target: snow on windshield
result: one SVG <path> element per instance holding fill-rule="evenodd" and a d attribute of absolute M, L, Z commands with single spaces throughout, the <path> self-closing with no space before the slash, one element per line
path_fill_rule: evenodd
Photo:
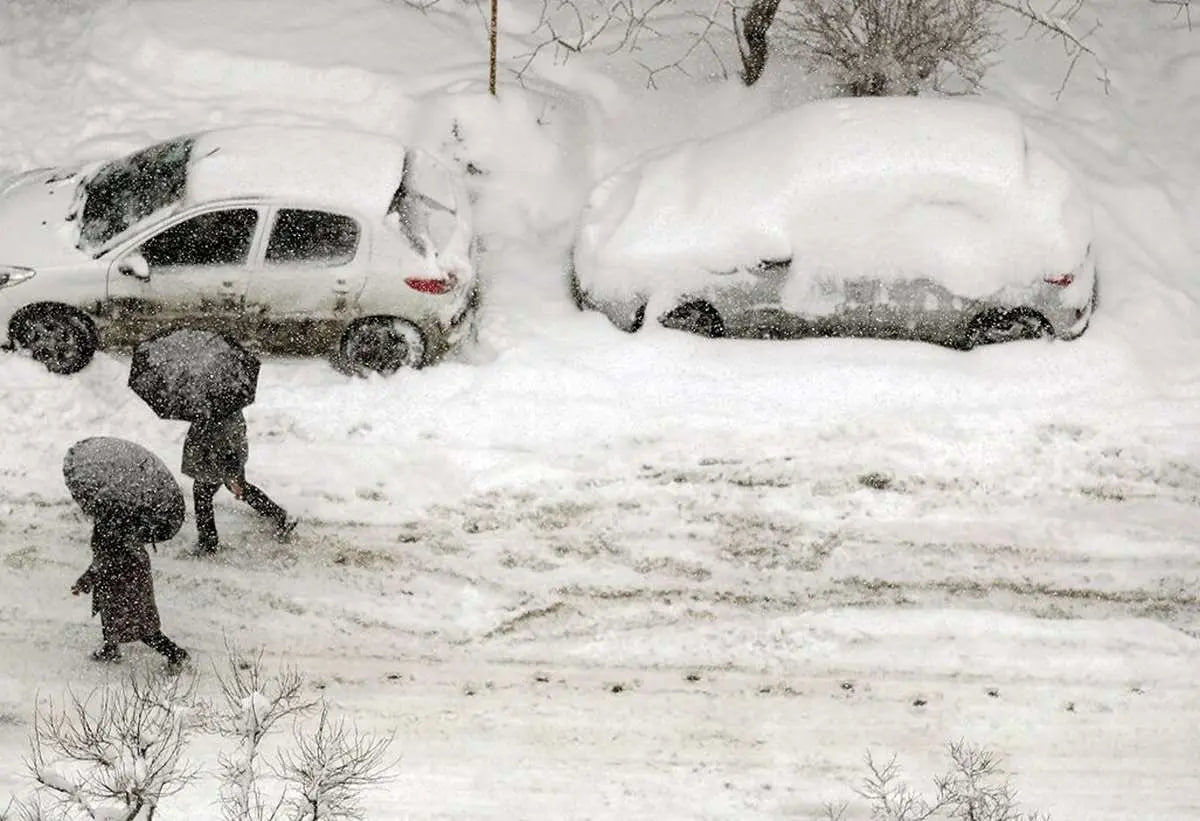
<path fill-rule="evenodd" d="M 101 248 L 112 239 L 161 209 L 180 201 L 184 196 L 187 164 L 194 141 L 194 137 L 182 137 L 149 147 L 126 157 L 104 164 L 83 183 L 85 196 L 80 222 L 80 249 L 91 250 Z"/>
<path fill-rule="evenodd" d="M 823 101 L 807 105 L 707 141 L 690 141 L 657 153 L 609 178 L 596 189 L 582 221 L 576 260 L 580 281 L 594 296 L 613 296 L 702 286 L 707 274 L 752 267 L 762 261 L 791 259 L 798 300 L 814 279 L 860 276 L 891 280 L 927 275 L 965 296 L 982 296 L 1042 274 L 1070 271 L 1084 259 L 1091 228 L 1090 212 L 1067 169 L 1007 110 L 971 102 L 937 99 L 894 98 Z"/>

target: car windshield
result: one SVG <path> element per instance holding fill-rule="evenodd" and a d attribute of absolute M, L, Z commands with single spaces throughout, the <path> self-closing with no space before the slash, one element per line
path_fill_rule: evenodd
<path fill-rule="evenodd" d="M 83 207 L 80 216 L 80 231 L 79 248 L 86 250 L 97 250 L 119 235 L 157 211 L 181 200 L 184 194 L 188 159 L 194 143 L 194 137 L 183 137 L 146 148 L 126 157 L 106 163 L 83 181 Z"/>

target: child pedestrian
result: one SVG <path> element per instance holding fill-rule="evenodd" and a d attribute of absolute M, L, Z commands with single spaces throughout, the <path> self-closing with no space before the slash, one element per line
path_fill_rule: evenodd
<path fill-rule="evenodd" d="M 281 541 L 285 541 L 298 522 L 262 491 L 245 480 L 245 465 L 248 458 L 248 444 L 244 414 L 239 410 L 227 416 L 215 419 L 193 422 L 187 432 L 183 449 L 182 472 L 194 480 L 193 497 L 198 535 L 197 554 L 210 554 L 216 551 L 219 544 L 212 499 L 223 484 L 236 498 L 244 501 L 262 516 L 269 518 L 275 523 L 275 537 Z"/>
<path fill-rule="evenodd" d="M 188 652 L 163 635 L 154 593 L 149 555 L 144 544 L 132 534 L 132 530 L 119 514 L 103 513 L 96 516 L 91 542 L 93 556 L 91 564 L 70 589 L 73 595 L 92 593 L 92 613 L 101 615 L 103 646 L 92 653 L 92 659 L 101 662 L 114 662 L 121 659 L 121 643 L 140 641 L 165 656 L 168 671 L 177 672 L 188 659 Z"/>

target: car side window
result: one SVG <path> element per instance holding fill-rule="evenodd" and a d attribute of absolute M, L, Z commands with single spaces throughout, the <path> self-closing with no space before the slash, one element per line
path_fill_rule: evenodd
<path fill-rule="evenodd" d="M 243 265 L 247 262 L 258 217 L 256 209 L 242 208 L 205 212 L 166 229 L 142 243 L 139 250 L 151 269 L 174 266 L 208 266 Z"/>
<path fill-rule="evenodd" d="M 340 265 L 350 262 L 355 256 L 359 239 L 359 227 L 356 221 L 346 216 L 316 210 L 280 209 L 277 213 L 268 244 L 265 257 L 267 263 L 313 263 L 325 265 Z"/>

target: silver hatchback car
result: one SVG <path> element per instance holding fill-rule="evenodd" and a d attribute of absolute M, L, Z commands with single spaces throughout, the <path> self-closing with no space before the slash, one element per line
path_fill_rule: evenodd
<path fill-rule="evenodd" d="M 857 336 L 924 340 L 958 348 L 1045 335 L 1071 340 L 1086 330 L 1096 300 L 1091 205 L 1069 165 L 1009 110 L 957 99 L 866 98 L 816 102 L 713 138 L 667 147 L 614 173 L 596 186 L 582 215 L 572 253 L 569 283 L 577 306 L 602 312 L 620 329 L 636 332 L 649 315 L 664 325 L 714 337 Z"/>
<path fill-rule="evenodd" d="M 220 330 L 268 352 L 326 353 L 355 372 L 387 372 L 431 363 L 471 334 L 478 300 L 470 204 L 460 175 L 435 157 L 382 136 L 334 129 L 251 126 L 184 135 L 116 159 L 77 169 L 45 169 L 28 172 L 0 185 L 0 326 L 7 330 L 8 347 L 27 352 L 53 372 L 70 373 L 85 367 L 98 347 L 126 346 L 170 326 L 184 325 Z"/>

